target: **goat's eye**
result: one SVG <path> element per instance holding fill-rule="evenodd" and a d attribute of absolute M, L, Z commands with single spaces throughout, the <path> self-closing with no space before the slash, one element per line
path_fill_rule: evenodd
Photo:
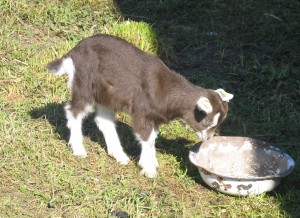
<path fill-rule="evenodd" d="M 210 122 L 205 120 L 204 123 L 205 126 L 209 127 L 211 124 Z"/>

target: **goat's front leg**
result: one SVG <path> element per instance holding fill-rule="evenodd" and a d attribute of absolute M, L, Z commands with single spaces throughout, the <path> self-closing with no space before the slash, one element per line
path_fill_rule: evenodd
<path fill-rule="evenodd" d="M 139 134 L 135 134 L 141 146 L 141 150 L 140 159 L 138 163 L 141 167 L 142 169 L 141 173 L 145 175 L 150 178 L 152 178 L 156 177 L 157 173 L 157 168 L 159 165 L 156 157 L 155 142 L 157 135 L 156 131 L 153 128 L 147 140 L 143 140 Z"/>

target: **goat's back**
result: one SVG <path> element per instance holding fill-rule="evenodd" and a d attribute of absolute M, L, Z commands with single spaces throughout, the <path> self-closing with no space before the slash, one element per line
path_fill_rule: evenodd
<path fill-rule="evenodd" d="M 87 98 L 93 98 L 93 100 L 115 111 L 124 111 L 131 114 L 135 111 L 147 111 L 151 110 L 158 111 L 163 111 L 162 102 L 167 102 L 167 98 L 171 97 L 171 91 L 177 88 L 184 93 L 184 89 L 191 88 L 191 85 L 180 75 L 171 71 L 161 60 L 152 55 L 146 53 L 123 39 L 109 35 L 98 34 L 85 39 L 64 56 L 71 57 L 74 62 L 76 71 L 73 83 L 73 93 L 80 93 Z"/>

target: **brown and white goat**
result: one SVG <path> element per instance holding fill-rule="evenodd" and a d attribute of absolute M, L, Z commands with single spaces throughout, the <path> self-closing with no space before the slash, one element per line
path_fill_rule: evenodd
<path fill-rule="evenodd" d="M 155 177 L 157 173 L 158 162 L 156 158 L 155 143 L 159 125 L 176 118 L 182 118 L 194 129 L 201 140 L 206 140 L 213 136 L 215 129 L 225 119 L 228 109 L 227 102 L 234 96 L 221 89 L 215 90 L 206 89 L 193 85 L 183 77 L 169 69 L 160 59 L 144 52 L 121 38 L 109 35 L 98 34 L 84 39 L 74 48 L 62 57 L 48 64 L 48 69 L 55 75 L 68 74 L 68 84 L 71 90 L 72 96 L 71 100 L 65 108 L 67 119 L 67 125 L 70 130 L 70 137 L 69 142 L 74 155 L 86 157 L 87 153 L 83 145 L 82 127 L 82 121 L 87 114 L 95 110 L 95 122 L 105 138 L 108 154 L 114 157 L 120 164 L 127 164 L 129 160 L 122 147 L 115 126 L 115 112 L 122 111 L 132 116 L 133 121 L 132 125 L 135 135 L 141 146 L 141 153 L 139 163 L 142 169 L 142 173 L 149 177 Z"/>

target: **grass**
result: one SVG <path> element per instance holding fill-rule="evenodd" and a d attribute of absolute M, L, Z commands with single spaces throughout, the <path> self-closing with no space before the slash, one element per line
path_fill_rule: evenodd
<path fill-rule="evenodd" d="M 0 110 L 0 175 L 0 217 L 127 217 L 222 217 L 298 217 L 300 213 L 299 201 L 300 187 L 299 117 L 300 113 L 300 48 L 299 15 L 300 5 L 297 0 L 285 1 L 235 1 L 184 1 L 180 0 L 116 1 L 109 0 L 61 1 L 15 1 L 1 0 L 0 5 Z M 118 130 L 126 151 L 133 158 L 128 166 L 120 166 L 106 154 L 104 140 L 90 117 L 84 123 L 85 144 L 89 155 L 86 159 L 74 158 L 66 145 L 69 136 L 62 107 L 69 97 L 65 79 L 54 77 L 46 71 L 46 64 L 57 56 L 61 56 L 84 38 L 99 32 L 121 36 L 144 50 L 160 57 L 169 65 L 184 75 L 191 81 L 204 87 L 224 89 L 235 94 L 227 120 L 217 134 L 250 136 L 268 141 L 287 151 L 296 160 L 296 169 L 275 191 L 258 196 L 248 197 L 231 197 L 211 190 L 205 186 L 187 157 L 189 147 L 198 140 L 192 130 L 179 120 L 161 127 L 157 142 L 158 158 L 160 163 L 159 176 L 152 180 L 140 175 L 137 164 L 139 148 L 129 127 L 131 119 L 122 113 L 118 114 Z"/>

